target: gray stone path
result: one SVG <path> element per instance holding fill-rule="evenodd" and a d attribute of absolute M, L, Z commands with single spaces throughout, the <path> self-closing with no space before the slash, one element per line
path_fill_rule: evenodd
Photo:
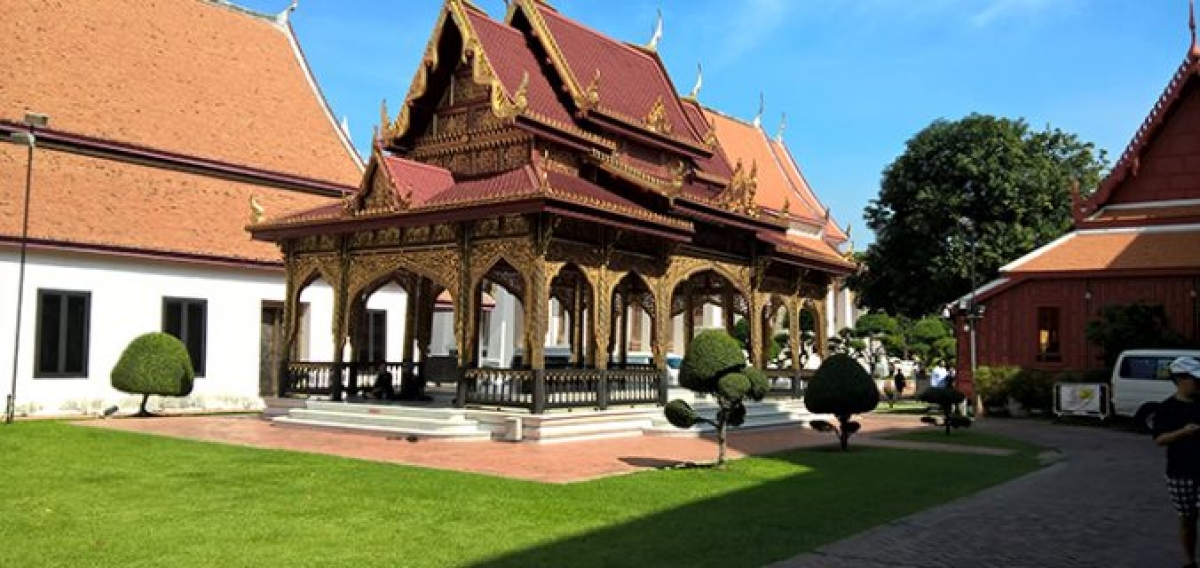
<path fill-rule="evenodd" d="M 976 427 L 1059 450 L 1062 458 L 1050 467 L 979 494 L 907 517 L 770 567 L 775 568 L 984 567 L 1181 567 L 1178 559 L 1175 515 L 1168 502 L 1162 478 L 1165 457 L 1148 436 L 1089 427 L 1054 425 L 1043 421 L 995 420 L 980 422 Z"/>

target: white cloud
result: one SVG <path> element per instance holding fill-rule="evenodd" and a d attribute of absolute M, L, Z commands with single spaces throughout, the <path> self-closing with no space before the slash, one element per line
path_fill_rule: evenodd
<path fill-rule="evenodd" d="M 796 2 L 790 0 L 747 0 L 736 3 L 730 3 L 721 16 L 728 22 L 723 26 L 725 30 L 719 43 L 722 47 L 721 56 L 714 64 L 715 69 L 725 67 L 740 60 L 745 54 L 750 52 L 769 39 L 771 35 L 786 23 L 788 11 Z"/>
<path fill-rule="evenodd" d="M 970 23 L 977 27 L 984 27 L 1002 20 L 1017 18 L 1028 19 L 1036 16 L 1053 8 L 1061 7 L 1069 2 L 1062 0 L 989 0 L 982 9 L 976 12 L 969 19 Z"/>

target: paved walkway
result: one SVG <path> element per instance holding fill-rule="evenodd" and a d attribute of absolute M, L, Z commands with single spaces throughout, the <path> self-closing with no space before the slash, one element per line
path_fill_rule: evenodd
<path fill-rule="evenodd" d="M 469 442 L 422 439 L 412 442 L 400 437 L 296 427 L 282 427 L 256 417 L 244 416 L 191 416 L 147 419 L 123 419 L 93 420 L 79 423 L 89 426 L 264 448 L 327 454 L 359 459 L 480 473 L 534 481 L 558 483 L 574 482 L 686 462 L 707 462 L 716 458 L 716 441 L 708 437 L 642 436 L 548 444 L 493 442 Z M 731 432 L 729 439 L 729 458 L 771 453 L 792 448 L 828 445 L 837 442 L 833 436 L 795 427 Z M 877 415 L 863 420 L 865 435 L 924 428 L 915 417 L 892 417 Z M 869 443 L 866 437 L 858 436 L 852 443 Z"/>
<path fill-rule="evenodd" d="M 1063 459 L 1044 470 L 955 502 L 934 508 L 771 566 L 775 568 L 983 567 L 1028 568 L 1059 567 L 1170 567 L 1183 565 L 1177 560 L 1176 521 L 1166 496 L 1161 475 L 1165 460 L 1162 450 L 1154 446 L 1148 436 L 1086 427 L 1051 425 L 1042 421 L 983 421 L 976 427 L 1060 450 Z"/>

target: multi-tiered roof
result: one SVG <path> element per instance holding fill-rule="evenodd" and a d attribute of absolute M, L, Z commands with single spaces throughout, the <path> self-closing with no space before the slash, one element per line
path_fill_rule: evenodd
<path fill-rule="evenodd" d="M 681 242 L 696 241 L 698 231 L 730 229 L 752 236 L 758 247 L 787 262 L 845 275 L 852 267 L 837 247 L 847 240 L 813 192 L 784 144 L 765 135 L 762 129 L 704 108 L 695 98 L 679 96 L 655 49 L 617 41 L 570 19 L 542 1 L 511 1 L 504 22 L 496 21 L 468 1 L 447 0 L 409 92 L 395 118 L 384 110 L 375 148 L 358 195 L 341 206 L 315 209 L 255 225 L 251 230 L 261 238 L 275 240 L 316 232 L 351 232 L 367 226 L 416 225 L 541 211 Z"/>

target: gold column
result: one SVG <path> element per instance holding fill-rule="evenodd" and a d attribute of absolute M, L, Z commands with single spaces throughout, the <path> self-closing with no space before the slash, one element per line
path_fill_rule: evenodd
<path fill-rule="evenodd" d="M 571 335 L 570 339 L 571 347 L 571 364 L 578 367 L 583 361 L 583 356 L 584 352 L 582 342 L 583 331 L 584 327 L 583 316 L 583 308 L 584 304 L 582 295 L 584 289 L 578 276 L 575 282 L 573 308 L 571 312 Z"/>
<path fill-rule="evenodd" d="M 528 363 L 532 369 L 544 369 L 544 347 L 548 323 L 548 316 L 549 296 L 547 288 L 545 258 L 539 257 L 532 261 L 532 265 L 525 275 L 526 281 L 526 296 L 524 304 L 526 353 L 528 354 Z"/>
<path fill-rule="evenodd" d="M 796 298 L 790 298 L 785 301 L 789 322 L 789 347 L 792 357 L 792 366 L 795 371 L 800 371 L 802 368 L 801 357 L 802 341 L 801 334 L 799 304 L 800 304 Z"/>

